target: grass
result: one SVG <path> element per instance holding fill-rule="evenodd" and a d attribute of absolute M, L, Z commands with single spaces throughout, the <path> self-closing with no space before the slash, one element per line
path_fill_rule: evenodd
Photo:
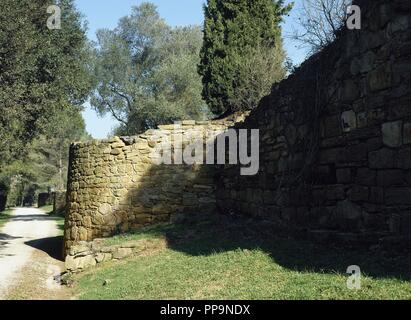
<path fill-rule="evenodd" d="M 75 277 L 75 288 L 81 299 L 257 299 L 411 299 L 411 258 L 409 254 L 381 249 L 373 252 L 368 248 L 353 248 L 321 245 L 302 240 L 294 240 L 276 233 L 269 225 L 259 222 L 244 220 L 232 220 L 224 222 L 217 220 L 185 225 L 161 225 L 144 229 L 133 234 L 118 236 L 107 240 L 106 244 L 118 244 L 125 241 L 150 239 L 167 240 L 167 248 L 131 258 L 127 261 L 110 263 Z M 349 290 L 346 285 L 347 279 L 346 268 L 351 265 L 359 265 L 363 273 L 361 290 Z"/>
<path fill-rule="evenodd" d="M 0 212 L 0 228 L 2 228 L 7 222 L 10 218 L 11 214 L 13 210 L 12 209 L 8 209 L 2 212 Z"/>

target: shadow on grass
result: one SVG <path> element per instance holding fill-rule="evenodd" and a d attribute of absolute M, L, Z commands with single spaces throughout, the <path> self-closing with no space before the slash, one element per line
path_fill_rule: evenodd
<path fill-rule="evenodd" d="M 359 265 L 364 275 L 377 278 L 393 278 L 405 280 L 411 280 L 411 256 L 406 252 L 395 251 L 377 247 L 373 251 L 367 246 L 358 246 L 322 244 L 306 240 L 291 238 L 282 232 L 282 233 L 266 222 L 251 220 L 243 218 L 217 217 L 210 220 L 205 220 L 201 222 L 185 222 L 180 224 L 149 227 L 140 232 L 134 233 L 133 237 L 138 238 L 139 234 L 151 237 L 164 236 L 167 240 L 169 248 L 193 256 L 209 255 L 221 252 L 236 250 L 260 250 L 270 255 L 274 262 L 290 270 L 302 272 L 312 272 L 332 274 L 336 273 L 346 274 L 347 267 L 353 265 Z"/>

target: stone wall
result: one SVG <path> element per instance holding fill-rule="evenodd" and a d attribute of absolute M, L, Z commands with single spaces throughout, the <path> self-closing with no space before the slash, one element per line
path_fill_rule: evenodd
<path fill-rule="evenodd" d="M 124 241 L 120 244 L 109 244 L 105 243 L 104 239 L 94 239 L 93 241 L 87 242 L 81 242 L 71 247 L 67 252 L 67 256 L 65 260 L 65 266 L 67 271 L 71 273 L 81 272 L 89 268 L 106 262 L 126 259 L 127 258 L 133 255 L 140 255 L 149 250 L 157 249 L 158 250 L 166 247 L 167 243 L 166 239 L 145 239 L 133 241 Z"/>
<path fill-rule="evenodd" d="M 356 2 L 362 8 L 362 30 L 343 30 L 336 41 L 322 52 L 309 59 L 295 73 L 275 87 L 240 127 L 260 129 L 260 173 L 253 177 L 242 177 L 238 175 L 238 167 L 227 166 L 221 175 L 217 189 L 218 206 L 222 212 L 233 212 L 268 218 L 285 227 L 310 230 L 314 233 L 328 230 L 330 235 L 340 232 L 385 234 L 411 231 L 411 12 L 411 2 L 407 0 L 366 0 Z"/>
<path fill-rule="evenodd" d="M 62 191 L 57 191 L 53 192 L 52 196 L 53 200 L 53 213 L 56 214 L 64 214 L 66 210 L 67 199 L 67 195 L 66 191 L 60 190 Z"/>
<path fill-rule="evenodd" d="M 51 205 L 53 200 L 52 199 L 52 194 L 50 193 L 39 193 L 37 202 L 38 208 L 40 208 L 47 205 Z"/>
<path fill-rule="evenodd" d="M 239 213 L 269 219 L 286 228 L 305 230 L 322 237 L 332 235 L 385 235 L 391 233 L 408 233 L 411 229 L 411 3 L 407 0 L 358 0 L 362 13 L 362 30 L 342 30 L 336 42 L 307 61 L 287 79 L 274 87 L 272 91 L 243 122 L 234 118 L 206 123 L 184 122 L 180 130 L 189 141 L 202 137 L 211 131 L 222 131 L 229 127 L 260 129 L 260 172 L 254 176 L 240 176 L 239 166 L 156 165 L 157 156 L 153 156 L 153 149 L 172 136 L 173 126 L 165 126 L 138 136 L 82 143 L 76 143 L 71 146 L 65 233 L 65 249 L 74 244 L 133 230 L 152 223 L 173 221 L 186 214 L 205 214 L 215 212 L 216 207 L 222 214 Z M 169 148 L 174 155 L 181 151 L 174 145 Z M 215 135 L 207 140 L 214 142 Z"/>
<path fill-rule="evenodd" d="M 180 126 L 170 125 L 160 126 L 159 130 L 150 130 L 143 134 L 133 137 L 127 137 L 73 144 L 70 149 L 70 157 L 65 234 L 65 247 L 68 248 L 74 243 L 91 240 L 137 229 L 149 224 L 174 221 L 188 214 L 204 214 L 216 212 L 214 166 L 190 165 L 175 164 L 171 165 L 156 165 L 159 155 L 156 151 L 158 146 L 173 157 L 182 150 L 175 137 L 182 137 L 184 146 L 198 140 L 203 147 L 209 140 L 214 141 L 215 136 L 245 117 L 234 115 L 226 119 L 207 122 L 183 121 Z"/>

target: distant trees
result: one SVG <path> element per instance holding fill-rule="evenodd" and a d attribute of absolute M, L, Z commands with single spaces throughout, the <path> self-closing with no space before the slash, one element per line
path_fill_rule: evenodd
<path fill-rule="evenodd" d="M 309 49 L 311 54 L 317 52 L 335 40 L 338 32 L 345 24 L 347 16 L 347 7 L 352 4 L 352 0 L 303 0 L 299 18 L 299 30 L 296 30 L 292 36 L 292 38 L 301 44 L 301 46 Z"/>
<path fill-rule="evenodd" d="M 201 119 L 208 116 L 208 110 L 201 96 L 201 81 L 196 69 L 199 59 L 199 53 L 202 42 L 201 29 L 195 26 L 172 28 L 160 17 L 154 4 L 146 2 L 133 8 L 132 14 L 121 19 L 116 30 L 98 30 L 98 44 L 95 54 L 95 73 L 97 88 L 91 100 L 91 104 L 102 114 L 109 113 L 120 122 L 117 134 L 136 134 L 159 124 L 170 123 L 176 120 L 189 119 Z"/>
<path fill-rule="evenodd" d="M 92 85 L 89 69 L 90 51 L 80 13 L 76 10 L 73 0 L 60 0 L 56 1 L 44 0 L 1 0 L 0 5 L 0 184 L 3 189 L 9 189 L 12 184 L 16 190 L 32 190 L 64 184 L 64 166 L 67 161 L 68 144 L 70 139 L 83 136 L 85 132 L 83 120 L 81 114 L 82 105 L 90 92 Z M 61 29 L 51 30 L 47 27 L 47 21 L 50 16 L 46 9 L 53 4 L 57 4 L 61 9 Z M 9 199 L 14 198 L 11 193 Z M 59 168 L 63 170 L 60 175 Z"/>
<path fill-rule="evenodd" d="M 52 2 L 48 0 L 21 0 L 17 2 L 13 0 L 2 0 L 0 4 L 0 167 L 22 158 L 25 152 L 25 145 L 44 132 L 52 116 L 69 106 L 77 106 L 78 110 L 86 98 L 91 87 L 87 63 L 88 59 L 87 40 L 80 16 L 73 4 L 73 0 L 60 0 L 56 2 L 62 8 L 62 28 L 58 30 L 48 30 L 47 25 L 48 14 L 46 9 Z"/>
<path fill-rule="evenodd" d="M 211 110 L 218 115 L 239 110 L 248 110 L 254 108 L 262 97 L 268 93 L 273 83 L 283 78 L 285 74 L 284 67 L 285 54 L 282 47 L 281 30 L 280 24 L 283 16 L 289 12 L 291 5 L 284 6 L 284 0 L 208 0 L 205 8 L 204 41 L 201 53 L 201 62 L 199 66 L 199 72 L 202 77 L 203 89 L 202 94 Z"/>
<path fill-rule="evenodd" d="M 91 138 L 86 132 L 84 120 L 76 108 L 70 107 L 65 109 L 61 112 L 52 116 L 46 134 L 38 136 L 29 144 L 25 146 L 26 156 L 22 159 L 14 161 L 9 165 L 3 167 L 0 173 L 0 181 L 9 188 L 8 204 L 12 205 L 20 205 L 23 198 L 28 197 L 32 200 L 39 191 L 46 192 L 52 190 L 61 190 L 66 188 L 67 181 L 68 161 L 69 145 L 74 141 L 79 141 Z"/>

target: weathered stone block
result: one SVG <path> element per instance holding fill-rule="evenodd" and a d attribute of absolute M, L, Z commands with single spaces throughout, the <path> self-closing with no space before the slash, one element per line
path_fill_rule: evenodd
<path fill-rule="evenodd" d="M 397 158 L 397 153 L 393 150 L 385 148 L 383 148 L 383 149 L 369 153 L 369 167 L 373 169 L 389 169 L 396 168 Z"/>
<path fill-rule="evenodd" d="M 337 169 L 336 172 L 337 178 L 337 182 L 341 184 L 346 184 L 352 182 L 352 172 L 350 168 L 345 168 L 341 169 Z"/>
<path fill-rule="evenodd" d="M 332 201 L 335 200 L 341 200 L 345 199 L 345 190 L 343 186 L 335 186 L 331 187 L 328 187 L 326 193 L 327 199 Z"/>
<path fill-rule="evenodd" d="M 112 260 L 112 254 L 110 253 L 101 253 L 97 254 L 95 259 L 97 263 L 101 263 Z"/>
<path fill-rule="evenodd" d="M 398 152 L 398 157 L 399 167 L 406 170 L 411 169 L 411 148 L 409 147 L 403 149 Z"/>
<path fill-rule="evenodd" d="M 108 204 L 108 203 L 105 203 L 101 204 L 98 210 L 98 212 L 102 214 L 102 215 L 106 215 L 110 213 L 112 213 L 113 210 L 112 209 L 111 205 Z"/>
<path fill-rule="evenodd" d="M 409 187 L 397 187 L 393 188 L 387 188 L 385 192 L 385 200 L 387 205 L 411 205 L 411 188 Z"/>
<path fill-rule="evenodd" d="M 357 118 L 355 112 L 352 110 L 343 112 L 341 117 L 342 127 L 344 132 L 349 132 L 357 128 Z"/>
<path fill-rule="evenodd" d="M 404 180 L 404 175 L 402 170 L 385 170 L 381 171 L 378 171 L 377 183 L 381 186 L 388 186 L 399 185 L 403 184 Z"/>
<path fill-rule="evenodd" d="M 345 102 L 351 102 L 358 98 L 360 92 L 357 84 L 352 80 L 346 80 L 343 85 L 341 95 L 341 100 Z"/>
<path fill-rule="evenodd" d="M 375 170 L 371 170 L 367 168 L 359 168 L 357 171 L 356 179 L 355 182 L 360 185 L 362 185 L 371 186 L 376 184 L 376 172 Z"/>
<path fill-rule="evenodd" d="M 328 137 L 332 137 L 337 136 L 341 134 L 341 121 L 339 116 L 335 115 L 336 116 L 331 116 L 324 119 L 321 126 L 322 130 L 322 136 L 327 138 Z"/>
<path fill-rule="evenodd" d="M 402 121 L 397 121 L 393 122 L 388 122 L 383 124 L 382 127 L 383 142 L 385 146 L 392 147 L 400 147 L 402 144 Z"/>
<path fill-rule="evenodd" d="M 371 187 L 370 190 L 369 201 L 374 204 L 380 204 L 384 203 L 384 192 L 383 188 L 375 187 Z"/>
<path fill-rule="evenodd" d="M 367 187 L 359 186 L 355 186 L 348 192 L 349 198 L 350 200 L 356 202 L 366 202 L 369 198 L 369 188 Z"/>
<path fill-rule="evenodd" d="M 411 144 L 411 123 L 406 123 L 404 124 L 403 135 L 403 143 L 406 144 Z"/>
<path fill-rule="evenodd" d="M 368 81 L 371 91 L 377 91 L 389 88 L 392 84 L 392 75 L 391 66 L 388 64 L 385 65 L 369 73 Z"/>
<path fill-rule="evenodd" d="M 112 255 L 113 259 L 120 260 L 130 256 L 133 252 L 131 248 L 119 248 L 113 252 Z"/>
<path fill-rule="evenodd" d="M 96 261 L 94 256 L 92 255 L 88 255 L 83 257 L 78 257 L 68 256 L 66 257 L 65 266 L 67 270 L 75 272 L 81 270 L 87 269 L 88 268 L 93 267 L 96 265 Z"/>
<path fill-rule="evenodd" d="M 341 201 L 337 204 L 336 211 L 336 217 L 339 224 L 342 229 L 348 229 L 352 231 L 357 230 L 360 226 L 363 214 L 361 207 L 348 200 L 343 200 L 345 201 Z"/>

